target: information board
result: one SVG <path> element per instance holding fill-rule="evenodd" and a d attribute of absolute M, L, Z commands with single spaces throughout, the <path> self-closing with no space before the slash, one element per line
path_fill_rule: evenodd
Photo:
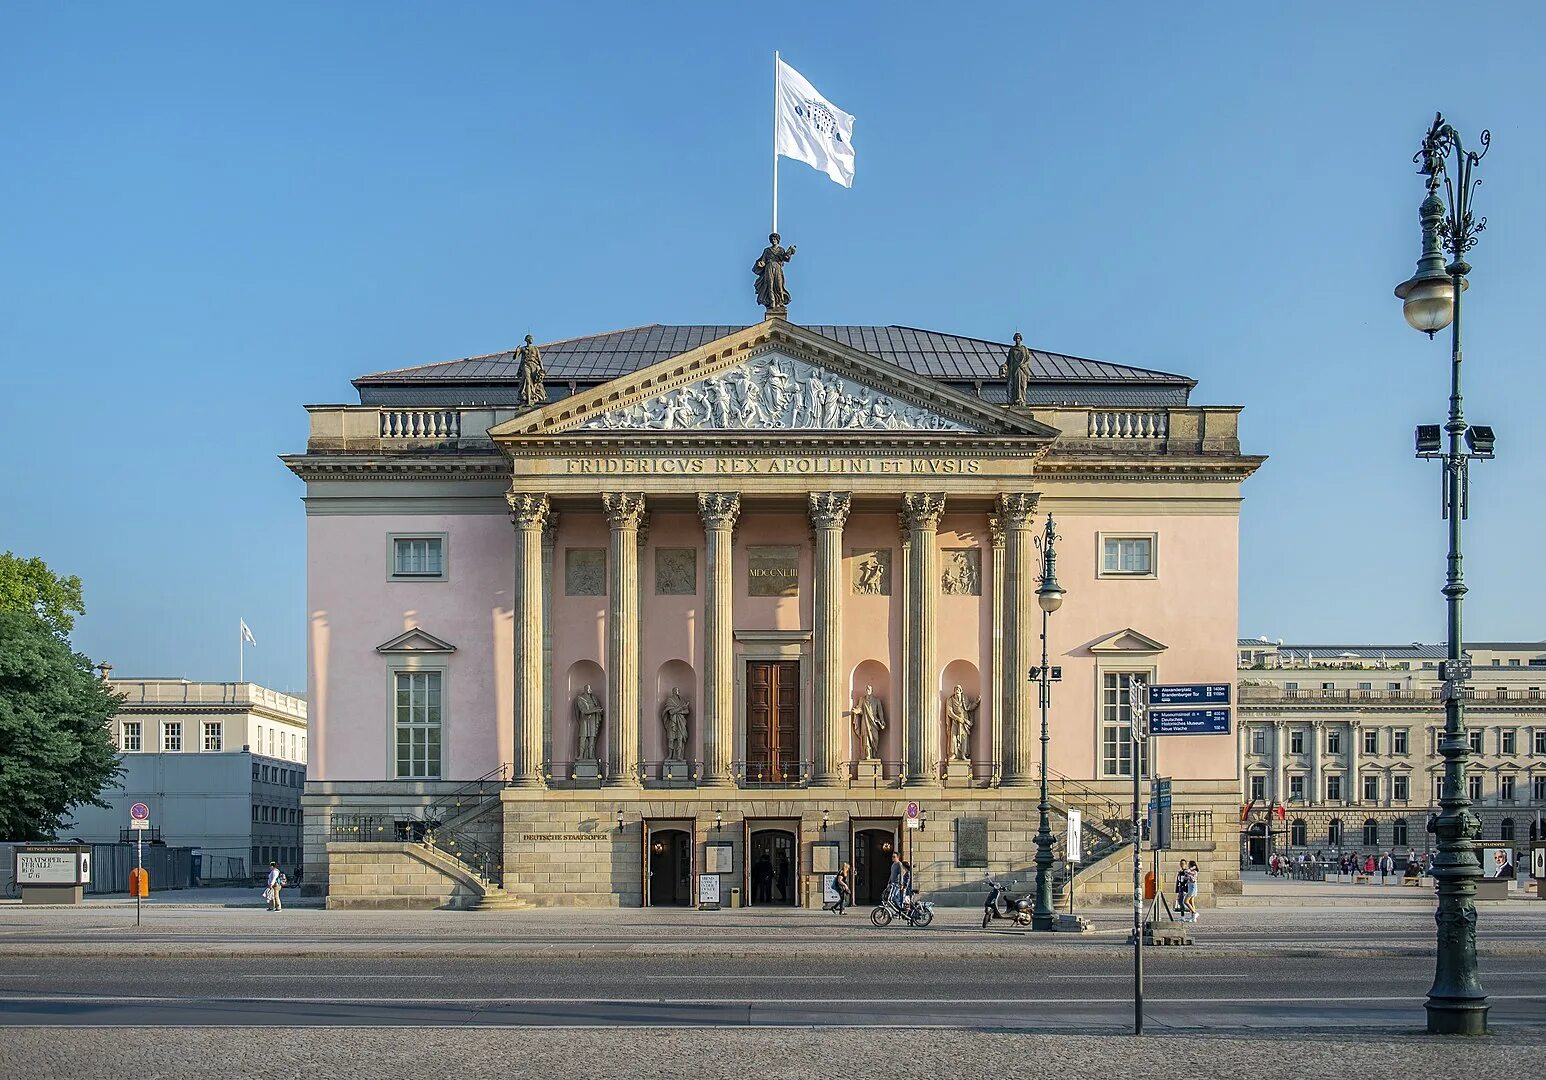
<path fill-rule="evenodd" d="M 834 905 L 840 901 L 841 897 L 835 886 L 837 874 L 822 874 L 823 903 Z"/>
<path fill-rule="evenodd" d="M 1081 862 L 1082 842 L 1082 812 L 1071 808 L 1067 813 L 1067 834 L 1065 851 L 1068 863 L 1077 865 Z"/>
<path fill-rule="evenodd" d="M 1228 683 L 1208 684 L 1156 684 L 1148 686 L 1148 704 L 1153 707 L 1169 707 L 1183 705 L 1227 705 L 1231 703 L 1232 685 Z"/>
<path fill-rule="evenodd" d="M 727 841 L 711 841 L 706 844 L 706 874 L 730 874 L 733 869 L 733 851 L 732 844 Z"/>
<path fill-rule="evenodd" d="M 14 879 L 17 885 L 65 885 L 86 884 L 90 882 L 90 850 L 71 846 L 47 846 L 17 847 L 14 856 Z"/>
<path fill-rule="evenodd" d="M 1178 735 L 1210 735 L 1229 734 L 1231 730 L 1231 711 L 1227 708 L 1190 708 L 1148 712 L 1148 733 L 1153 736 Z"/>
<path fill-rule="evenodd" d="M 721 902 L 721 879 L 718 873 L 705 873 L 699 875 L 698 884 L 698 899 L 700 907 L 718 907 Z"/>

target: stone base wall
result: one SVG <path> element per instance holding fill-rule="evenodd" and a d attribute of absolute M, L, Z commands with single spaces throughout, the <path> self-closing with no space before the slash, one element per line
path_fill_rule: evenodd
<path fill-rule="evenodd" d="M 329 868 L 327 908 L 414 909 L 471 908 L 482 898 L 483 893 L 462 876 L 447 872 L 433 853 L 424 853 L 419 845 L 403 843 L 333 844 L 326 848 Z"/>

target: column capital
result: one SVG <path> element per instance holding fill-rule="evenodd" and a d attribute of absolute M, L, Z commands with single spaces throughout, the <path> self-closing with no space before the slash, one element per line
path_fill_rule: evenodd
<path fill-rule="evenodd" d="M 549 498 L 545 493 L 509 492 L 506 497 L 512 524 L 519 529 L 540 529 L 545 527 L 552 512 Z"/>
<path fill-rule="evenodd" d="M 645 500 L 642 492 L 603 492 L 601 497 L 604 512 L 612 529 L 637 529 L 645 515 Z"/>
<path fill-rule="evenodd" d="M 740 494 L 736 492 L 699 492 L 698 497 L 699 516 L 706 529 L 731 529 L 735 527 L 741 510 Z"/>
<path fill-rule="evenodd" d="M 900 520 L 904 529 L 932 531 L 936 530 L 945 508 L 945 492 L 909 492 L 903 494 Z"/>
<path fill-rule="evenodd" d="M 809 492 L 808 497 L 808 515 L 813 527 L 841 529 L 845 524 L 851 510 L 851 493 L 847 492 L 827 491 L 829 492 Z"/>
<path fill-rule="evenodd" d="M 637 525 L 637 541 L 641 551 L 647 546 L 651 521 L 651 514 L 648 512 L 642 512 L 639 517 Z"/>
<path fill-rule="evenodd" d="M 1039 503 L 1040 493 L 1020 493 L 1001 493 L 998 497 L 999 516 L 1006 528 L 1013 529 L 1024 529 L 1030 527 L 1032 518 Z"/>
<path fill-rule="evenodd" d="M 1005 548 L 1006 536 L 1006 530 L 1002 518 L 997 514 L 989 514 L 987 520 L 992 548 L 997 551 L 1001 551 Z"/>
<path fill-rule="evenodd" d="M 550 505 L 542 527 L 542 544 L 551 548 L 556 542 L 556 535 L 560 521 L 560 512 Z"/>

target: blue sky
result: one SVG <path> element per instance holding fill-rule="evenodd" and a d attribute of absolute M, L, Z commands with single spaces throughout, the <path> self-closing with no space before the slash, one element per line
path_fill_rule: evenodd
<path fill-rule="evenodd" d="M 796 321 L 910 324 L 993 337 L 1021 328 L 1036 346 L 1194 375 L 1197 402 L 1244 404 L 1244 447 L 1272 459 L 1248 485 L 1242 531 L 1241 632 L 1302 640 L 1438 641 L 1443 632 L 1437 471 L 1409 457 L 1411 426 L 1443 416 L 1448 350 L 1406 328 L 1390 291 L 1415 265 L 1420 182 L 1408 161 L 1436 108 L 1467 133 L 1494 132 L 1477 209 L 1487 217 L 1466 307 L 1468 417 L 1499 429 L 1499 460 L 1477 468 L 1468 541 L 1469 637 L 1541 639 L 1543 533 L 1540 327 L 1546 150 L 1546 14 L 1538 3 L 1471 5 L 1455 40 L 1451 4 L 1265 5 L 402 4 L 10 4 L 0 16 L 0 452 L 0 544 L 84 577 L 89 611 L 74 640 L 124 673 L 234 678 L 239 615 L 257 632 L 247 675 L 284 689 L 304 687 L 303 490 L 275 457 L 305 444 L 304 403 L 348 401 L 357 374 L 643 322 L 754 322 L 749 264 L 767 231 L 772 49 L 856 117 L 857 183 L 849 192 L 795 162 L 782 166 L 781 231 L 801 249 L 790 275 Z"/>

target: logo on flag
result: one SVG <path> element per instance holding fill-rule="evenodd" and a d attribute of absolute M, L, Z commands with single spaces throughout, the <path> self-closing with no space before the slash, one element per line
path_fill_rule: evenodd
<path fill-rule="evenodd" d="M 777 154 L 807 163 L 847 188 L 852 186 L 854 174 L 854 151 L 852 140 L 854 117 L 826 100 L 800 73 L 779 59 L 777 63 L 777 87 L 775 149 Z"/>
<path fill-rule="evenodd" d="M 250 629 L 243 619 L 240 622 L 240 629 L 241 637 L 244 642 L 252 644 L 256 648 L 256 641 Z"/>

